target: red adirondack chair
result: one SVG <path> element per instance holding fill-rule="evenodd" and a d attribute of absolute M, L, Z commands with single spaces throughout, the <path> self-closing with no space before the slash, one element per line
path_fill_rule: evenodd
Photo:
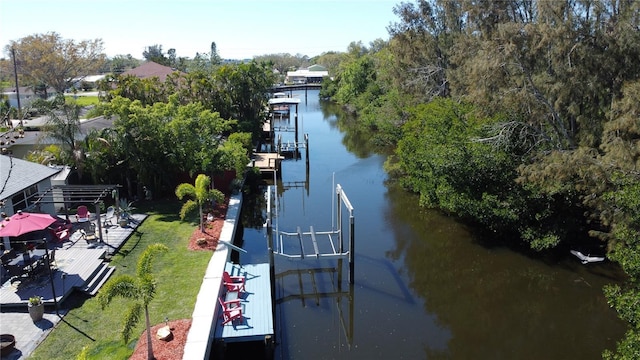
<path fill-rule="evenodd" d="M 90 212 L 89 212 L 87 207 L 83 205 L 82 205 L 78 207 L 77 212 L 76 218 L 78 222 L 85 222 L 89 221 L 90 217 Z"/>
<path fill-rule="evenodd" d="M 241 291 L 245 291 L 245 280 L 246 280 L 244 276 L 231 276 L 227 271 L 223 271 L 223 281 L 224 285 L 228 291 L 235 291 L 239 292 Z"/>
<path fill-rule="evenodd" d="M 224 325 L 237 319 L 242 320 L 243 318 L 242 314 L 242 310 L 240 302 L 240 299 L 236 299 L 225 301 L 219 297 L 219 302 L 222 308 L 223 325 Z"/>

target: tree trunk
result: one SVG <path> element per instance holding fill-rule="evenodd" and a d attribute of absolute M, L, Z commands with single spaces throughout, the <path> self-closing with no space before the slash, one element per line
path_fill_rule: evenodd
<path fill-rule="evenodd" d="M 200 228 L 201 232 L 204 232 L 204 223 L 203 218 L 202 203 L 199 203 L 199 212 L 200 224 Z"/>
<path fill-rule="evenodd" d="M 152 339 L 150 331 L 151 331 L 150 321 L 149 317 L 148 306 L 145 305 L 145 316 L 146 320 L 147 338 L 147 342 L 148 360 L 155 360 L 152 347 Z"/>

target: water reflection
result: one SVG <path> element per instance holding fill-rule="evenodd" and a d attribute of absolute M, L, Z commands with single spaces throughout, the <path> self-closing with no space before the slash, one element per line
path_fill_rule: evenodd
<path fill-rule="evenodd" d="M 386 157 L 374 153 L 360 142 L 366 134 L 350 131 L 348 115 L 335 116 L 339 109 L 322 104 L 309 95 L 309 104 L 301 104 L 301 115 L 311 143 L 309 168 L 305 169 L 305 161 L 286 161 L 283 165 L 283 179 L 278 191 L 278 200 L 281 206 L 278 218 L 281 230 L 295 231 L 296 227 L 323 229 L 332 228 L 333 187 L 336 182 L 341 184 L 355 208 L 355 283 L 353 287 L 338 289 L 337 275 L 348 266 L 335 260 L 311 259 L 299 261 L 276 258 L 277 287 L 278 303 L 276 311 L 276 359 L 514 359 L 563 359 L 567 358 L 598 359 L 605 348 L 613 348 L 627 327 L 607 305 L 601 289 L 604 284 L 617 280 L 617 274 L 605 265 L 584 266 L 571 257 L 544 262 L 505 248 L 484 246 L 475 240 L 473 230 L 440 213 L 419 208 L 415 197 L 387 183 L 382 165 Z M 246 226 L 259 223 L 248 221 L 242 235 L 248 254 L 241 254 L 241 261 L 266 261 L 266 232 L 261 226 Z M 304 186 L 283 186 L 294 181 L 304 181 Z M 260 218 L 264 217 L 262 210 L 254 211 Z"/>
<path fill-rule="evenodd" d="M 438 323 L 451 331 L 452 337 L 448 343 L 447 355 L 451 358 L 533 358 L 574 358 L 579 357 L 597 359 L 605 348 L 614 347 L 616 337 L 623 336 L 624 326 L 608 306 L 601 290 L 610 278 L 595 275 L 573 259 L 566 259 L 563 263 L 549 264 L 531 259 L 507 249 L 483 247 L 474 242 L 470 230 L 433 211 L 414 211 L 416 198 L 392 187 L 387 195 L 390 206 L 385 216 L 393 220 L 388 223 L 395 233 L 396 247 L 386 252 L 387 256 L 401 264 L 399 271 L 407 274 L 409 288 L 424 300 L 424 312 L 438 314 Z M 434 353 L 434 349 L 426 349 L 429 356 Z"/>

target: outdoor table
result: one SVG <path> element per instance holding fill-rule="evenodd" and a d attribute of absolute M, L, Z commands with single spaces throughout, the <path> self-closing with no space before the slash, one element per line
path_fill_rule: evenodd
<path fill-rule="evenodd" d="M 28 265 L 30 266 L 36 264 L 46 256 L 46 250 L 42 249 L 34 249 L 34 250 L 21 254 L 20 254 L 7 263 L 11 266 L 17 266 L 24 267 Z"/>

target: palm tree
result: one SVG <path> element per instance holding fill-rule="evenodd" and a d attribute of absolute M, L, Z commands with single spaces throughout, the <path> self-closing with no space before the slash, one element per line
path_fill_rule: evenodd
<path fill-rule="evenodd" d="M 139 257 L 136 270 L 136 277 L 124 274 L 109 280 L 98 295 L 98 300 L 103 309 L 109 304 L 114 297 L 119 297 L 135 299 L 125 316 L 123 324 L 122 335 L 124 342 L 128 342 L 131 337 L 133 329 L 139 320 L 142 309 L 144 308 L 147 334 L 147 342 L 148 360 L 154 359 L 150 332 L 151 328 L 148 309 L 148 306 L 155 294 L 156 288 L 156 283 L 151 274 L 151 263 L 156 252 L 167 251 L 168 247 L 159 243 L 149 245 L 145 251 Z"/>
<path fill-rule="evenodd" d="M 48 119 L 42 130 L 46 133 L 47 137 L 52 139 L 60 148 L 60 152 L 59 156 L 64 164 L 75 166 L 78 170 L 78 174 L 82 177 L 84 166 L 85 154 L 80 142 L 76 139 L 82 134 L 80 119 L 80 114 L 82 107 L 73 100 L 66 101 L 63 95 L 59 95 L 52 101 L 43 100 L 35 102 L 33 106 L 41 112 L 47 115 Z"/>
<path fill-rule="evenodd" d="M 224 194 L 220 191 L 216 189 L 210 189 L 210 185 L 211 181 L 209 177 L 203 174 L 196 176 L 195 185 L 187 183 L 183 183 L 177 186 L 175 192 L 177 197 L 181 200 L 186 196 L 191 198 L 182 206 L 180 213 L 181 220 L 184 220 L 187 214 L 193 211 L 196 207 L 199 209 L 200 225 L 200 230 L 204 232 L 204 227 L 202 205 L 207 201 L 213 200 L 217 202 L 222 202 L 224 199 Z"/>

